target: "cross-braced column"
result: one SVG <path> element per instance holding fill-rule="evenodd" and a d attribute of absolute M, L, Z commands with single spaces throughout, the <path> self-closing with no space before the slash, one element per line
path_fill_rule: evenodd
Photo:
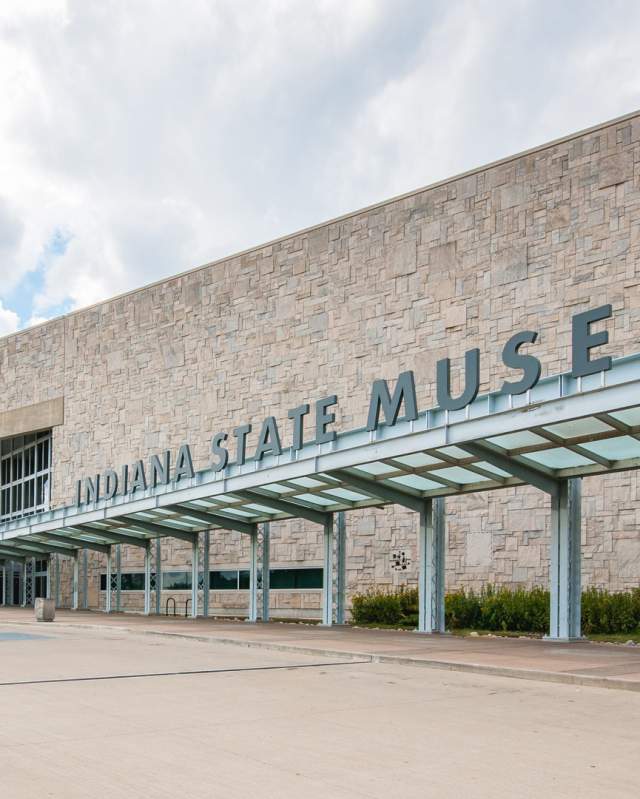
<path fill-rule="evenodd" d="M 198 597 L 199 575 L 199 539 L 197 534 L 195 534 L 192 543 L 192 585 L 191 608 L 191 618 L 197 618 L 198 614 Z"/>
<path fill-rule="evenodd" d="M 155 542 L 155 605 L 156 616 L 161 614 L 162 577 L 162 554 L 161 539 L 159 536 Z"/>
<path fill-rule="evenodd" d="M 336 535 L 336 554 L 337 564 L 336 587 L 336 624 L 345 624 L 346 600 L 346 519 L 344 511 L 337 514 Z"/>
<path fill-rule="evenodd" d="M 580 638 L 581 634 L 581 478 L 573 478 L 561 481 L 556 495 L 552 496 L 551 525 L 550 581 L 551 585 L 550 639 L 565 640 Z"/>
<path fill-rule="evenodd" d="M 20 605 L 25 608 L 26 604 L 26 558 L 22 563 L 20 568 L 21 570 L 20 601 Z"/>
<path fill-rule="evenodd" d="M 116 599 L 115 605 L 117 613 L 121 611 L 121 585 L 122 581 L 121 566 L 121 545 L 117 543 L 115 547 L 116 551 L 116 574 L 115 578 L 116 584 L 116 589 L 115 591 Z"/>
<path fill-rule="evenodd" d="M 419 615 L 418 632 L 426 633 L 445 632 L 444 595 L 445 531 L 443 498 L 426 499 L 419 516 Z"/>
<path fill-rule="evenodd" d="M 35 558 L 29 558 L 26 563 L 27 567 L 26 597 L 26 604 L 29 606 L 33 606 L 35 602 L 35 585 L 36 559 Z"/>
<path fill-rule="evenodd" d="M 203 601 L 203 614 L 205 618 L 209 616 L 210 581 L 210 531 L 206 530 L 203 535 L 203 560 L 202 579 Z"/>
<path fill-rule="evenodd" d="M 50 600 L 52 592 L 51 587 L 52 557 L 50 554 L 46 559 L 46 576 L 45 597 Z"/>
<path fill-rule="evenodd" d="M 270 523 L 266 522 L 262 524 L 262 622 L 268 622 L 270 613 Z"/>
<path fill-rule="evenodd" d="M 110 546 L 107 553 L 106 572 L 106 583 L 105 606 L 105 613 L 111 613 L 112 605 L 112 592 L 115 587 L 114 582 L 114 576 L 112 570 L 112 547 Z"/>
<path fill-rule="evenodd" d="M 147 541 L 144 551 L 144 615 L 149 615 L 151 608 L 151 567 L 152 545 L 152 541 Z"/>
<path fill-rule="evenodd" d="M 324 523 L 323 540 L 323 581 L 322 604 L 322 624 L 328 626 L 332 625 L 333 621 L 333 559 L 334 533 L 333 516 L 329 513 Z"/>
<path fill-rule="evenodd" d="M 257 526 L 250 534 L 250 561 L 249 568 L 250 574 L 249 597 L 249 606 L 248 621 L 254 623 L 257 621 L 258 606 L 257 580 L 258 574 L 258 535 Z"/>
<path fill-rule="evenodd" d="M 79 602 L 79 557 L 80 553 L 77 549 L 73 558 L 73 566 L 72 589 L 72 610 L 78 610 Z"/>
<path fill-rule="evenodd" d="M 89 606 L 88 593 L 88 551 L 84 547 L 82 555 L 82 606 L 84 610 L 88 610 Z M 110 581 L 108 579 L 107 583 L 108 593 L 111 591 Z M 111 601 L 109 597 L 109 602 Z"/>
<path fill-rule="evenodd" d="M 60 556 L 57 554 L 55 554 L 55 592 L 54 596 L 56 608 L 60 607 L 61 602 L 61 598 L 60 569 Z"/>

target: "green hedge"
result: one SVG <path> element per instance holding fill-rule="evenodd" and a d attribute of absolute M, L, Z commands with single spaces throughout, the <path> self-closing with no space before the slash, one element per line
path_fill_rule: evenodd
<path fill-rule="evenodd" d="M 548 632 L 550 598 L 549 592 L 540 588 L 513 590 L 488 586 L 479 592 L 462 589 L 449 593 L 445 598 L 445 620 L 448 629 L 471 628 L 489 630 L 540 633 Z M 582 594 L 582 629 L 585 634 L 600 633 L 625 633 L 640 632 L 640 587 L 626 593 L 612 593 L 590 588 Z M 418 626 L 418 589 L 402 589 L 396 592 L 374 591 L 354 596 L 352 603 L 352 619 L 355 624 L 379 624 L 405 626 Z"/>

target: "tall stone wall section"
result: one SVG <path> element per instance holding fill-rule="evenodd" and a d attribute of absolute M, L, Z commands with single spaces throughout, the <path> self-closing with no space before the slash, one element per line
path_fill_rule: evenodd
<path fill-rule="evenodd" d="M 435 363 L 446 355 L 457 361 L 471 346 L 481 348 L 481 392 L 498 389 L 506 375 L 500 352 L 511 331 L 527 328 L 540 332 L 535 351 L 546 375 L 569 369 L 571 315 L 608 301 L 613 305 L 608 352 L 615 357 L 640 350 L 640 117 L 634 116 L 207 266 L 0 340 L 1 410 L 7 410 L 64 394 L 65 422 L 54 430 L 53 505 L 69 504 L 76 478 L 190 442 L 197 469 L 207 465 L 210 435 L 251 419 L 255 428 L 267 414 L 275 414 L 287 444 L 290 439 L 286 410 L 333 392 L 339 396 L 336 429 L 348 430 L 365 423 L 371 381 L 414 369 L 420 408 L 435 406 Z M 447 584 L 478 586 L 486 582 L 530 585 L 547 581 L 549 502 L 539 491 L 521 488 L 447 499 Z M 584 480 L 584 582 L 620 590 L 640 581 L 638 478 L 635 472 Z M 348 579 L 350 591 L 416 580 L 416 515 L 395 508 L 348 513 Z M 297 522 L 272 524 L 272 565 L 321 565 L 320 533 L 311 524 Z M 240 537 L 226 532 L 215 538 L 212 565 L 245 566 L 249 554 Z M 190 554 L 179 542 L 166 543 L 168 559 L 188 567 Z M 123 547 L 125 568 L 137 569 L 139 553 Z M 100 557 L 93 557 L 92 584 L 97 592 Z M 404 553 L 406 569 L 393 567 L 392 559 Z"/>

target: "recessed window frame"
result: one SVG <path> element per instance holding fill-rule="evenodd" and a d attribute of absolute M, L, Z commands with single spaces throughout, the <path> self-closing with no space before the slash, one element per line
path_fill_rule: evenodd
<path fill-rule="evenodd" d="M 20 518 L 49 510 L 52 472 L 52 430 L 47 430 L 5 438 L 0 443 L 0 522 Z"/>

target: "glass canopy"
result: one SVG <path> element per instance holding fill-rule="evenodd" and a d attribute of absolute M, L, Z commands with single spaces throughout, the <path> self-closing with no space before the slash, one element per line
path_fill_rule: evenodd
<path fill-rule="evenodd" d="M 528 483 L 544 489 L 568 478 L 640 468 L 640 355 L 614 361 L 612 370 L 582 381 L 563 375 L 541 381 L 526 397 L 511 398 L 497 393 L 478 398 L 463 411 L 450 414 L 435 408 L 421 414 L 417 421 L 400 421 L 392 426 L 383 425 L 373 433 L 363 430 L 343 432 L 327 445 L 306 444 L 302 450 L 239 465 L 230 464 L 224 472 L 198 471 L 194 479 L 80 507 L 65 507 L 1 525 L 0 558 L 34 557 L 47 551 L 73 555 L 79 547 L 102 549 L 114 543 L 143 545 L 162 535 L 192 540 L 196 532 L 217 527 L 251 533 L 258 523 L 296 517 L 320 524 L 333 512 L 396 504 L 418 511 L 428 498 L 499 489 Z"/>

